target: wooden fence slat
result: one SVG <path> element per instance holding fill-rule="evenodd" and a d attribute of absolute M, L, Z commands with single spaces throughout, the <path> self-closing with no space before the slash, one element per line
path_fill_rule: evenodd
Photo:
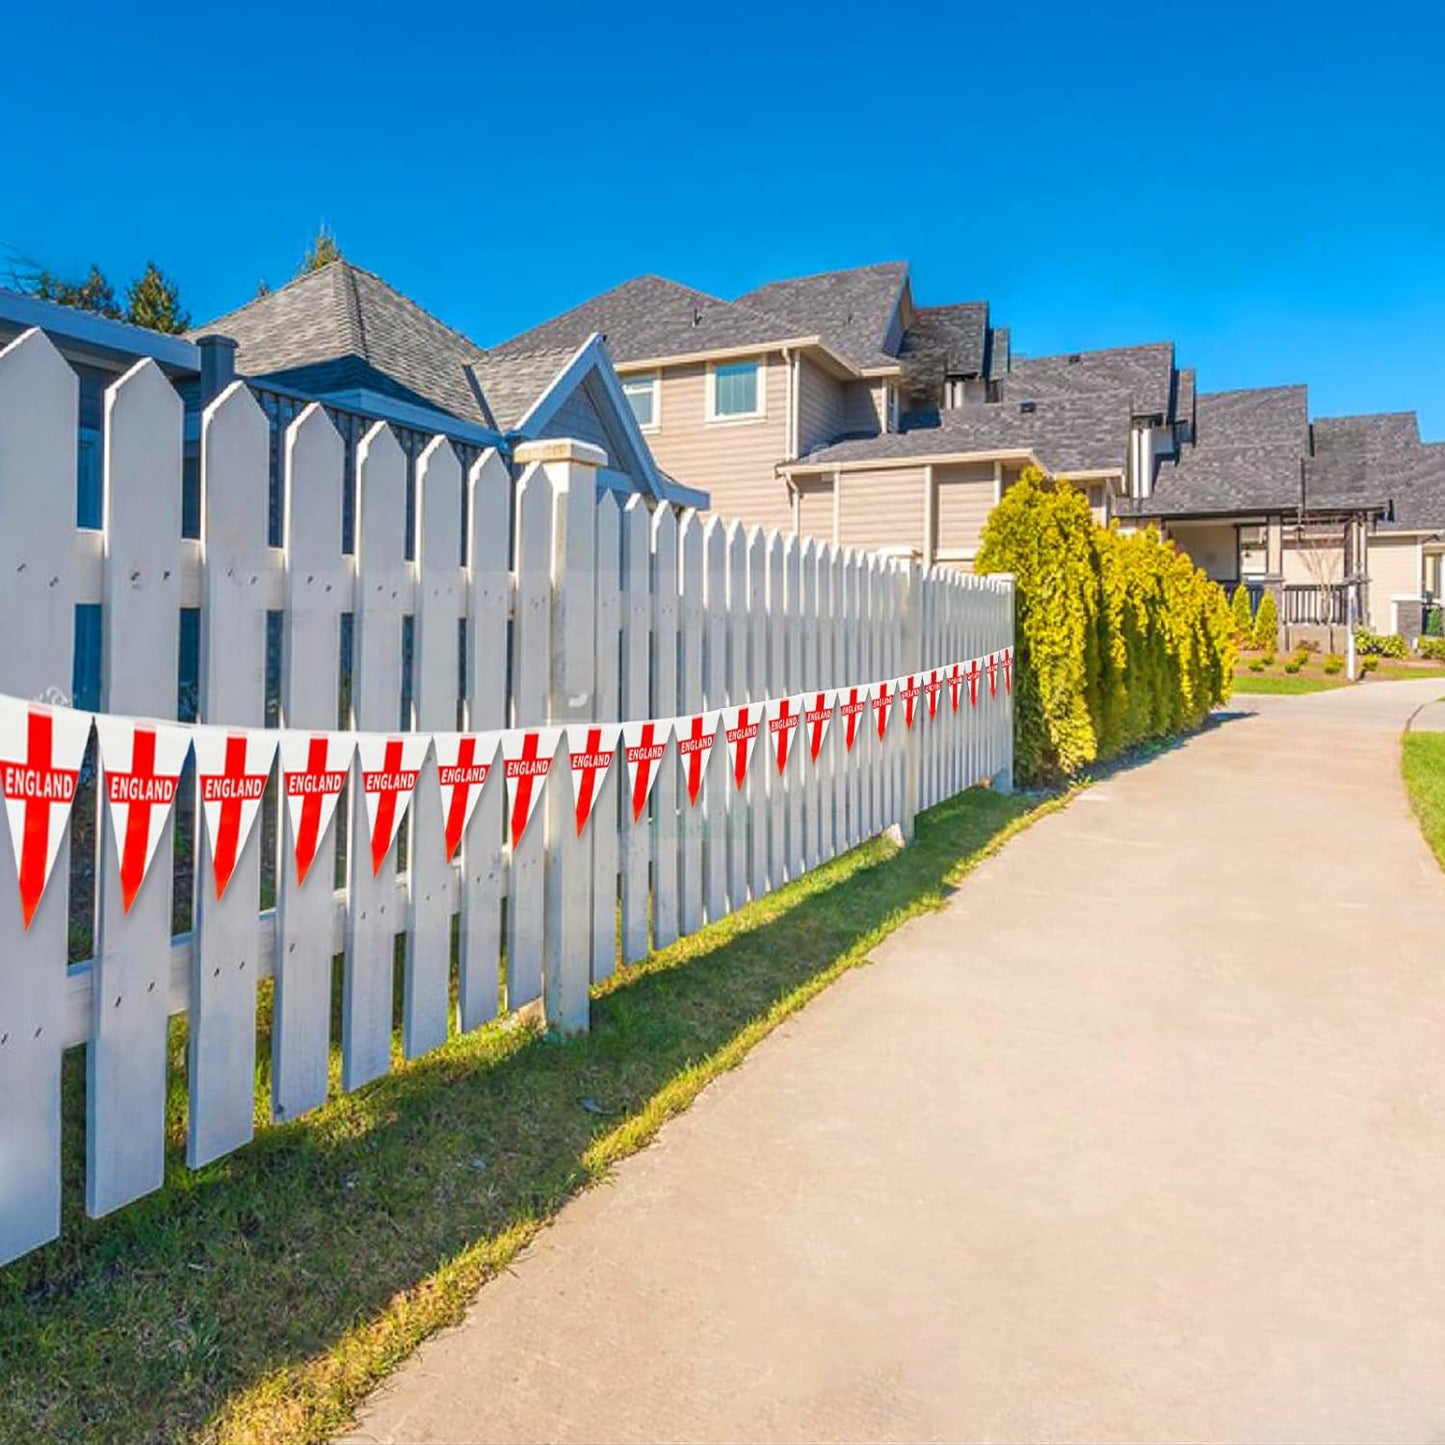
<path fill-rule="evenodd" d="M 651 567 L 650 520 L 645 501 L 639 496 L 631 496 L 624 507 L 622 519 L 622 720 L 638 720 L 650 717 L 649 656 L 651 613 L 650 573 Z M 651 831 L 646 814 L 634 824 L 625 786 L 618 785 L 618 794 L 622 849 L 622 891 L 621 914 L 622 958 L 625 963 L 636 962 L 648 956 L 651 852 Z M 619 780 L 625 780 L 626 772 L 619 772 Z"/>
<path fill-rule="evenodd" d="M 748 535 L 748 683 L 744 691 L 744 700 L 762 704 L 770 697 L 768 582 L 768 535 L 755 526 Z M 749 831 L 749 893 L 754 900 L 764 897 L 771 885 L 772 781 L 768 764 L 768 732 L 764 718 L 749 772 L 746 790 Z"/>
<path fill-rule="evenodd" d="M 74 635 L 73 555 L 76 498 L 78 385 L 75 374 L 41 331 L 28 331 L 0 351 L 0 549 L 0 689 L 24 699 L 71 700 Z M 60 1230 L 61 1073 L 65 1012 L 65 958 L 67 953 L 69 830 L 62 841 L 50 884 L 26 932 L 16 881 L 18 870 L 8 828 L 0 828 L 0 957 L 6 961 L 0 1001 L 0 1195 L 0 1266 L 56 1237 Z"/>
<path fill-rule="evenodd" d="M 727 528 L 727 698 L 729 706 L 740 706 L 752 697 L 749 663 L 748 605 L 749 599 L 748 536 L 740 524 L 733 522 Z M 741 790 L 736 787 L 725 766 L 726 785 L 722 790 L 727 801 L 728 910 L 737 911 L 748 899 L 751 864 L 749 828 L 749 796 L 746 783 Z"/>
<path fill-rule="evenodd" d="M 356 467 L 356 587 L 353 636 L 352 703 L 356 729 L 372 733 L 393 733 L 399 728 L 402 672 L 402 621 L 410 571 L 406 558 L 406 458 L 392 430 L 382 422 L 369 429 L 358 448 Z M 348 902 L 347 953 L 343 999 L 343 1088 L 349 1092 L 387 1073 L 390 1069 L 396 941 L 406 924 L 397 911 L 397 850 L 394 846 L 375 872 L 368 843 L 370 832 L 359 756 L 352 773 L 348 843 Z"/>
<path fill-rule="evenodd" d="M 680 662 L 676 711 L 683 716 L 695 714 L 703 709 L 704 625 L 704 543 L 702 522 L 694 511 L 687 512 L 681 523 L 678 540 L 680 599 Z M 679 822 L 678 926 L 683 935 L 694 933 L 702 926 L 705 914 L 705 881 L 703 875 L 703 839 L 705 815 L 701 806 L 692 807 L 681 784 L 680 768 L 673 771 L 680 785 L 676 805 Z"/>
<path fill-rule="evenodd" d="M 497 730 L 509 725 L 508 649 L 511 601 L 510 548 L 511 544 L 512 482 L 507 466 L 495 449 L 487 451 L 473 463 L 467 482 L 469 498 L 467 660 L 467 726 L 475 731 Z M 472 1031 L 496 1016 L 500 999 L 502 936 L 501 916 L 507 876 L 504 767 L 493 766 L 463 841 L 459 957 L 459 1024 L 462 1031 Z"/>
<path fill-rule="evenodd" d="M 798 878 L 807 866 L 804 833 L 804 795 L 813 771 L 802 723 L 794 725 L 787 765 L 782 774 L 785 820 L 782 874 L 788 880 Z M 783 543 L 783 604 L 782 629 L 784 648 L 784 685 L 788 694 L 799 699 L 799 714 L 802 710 L 801 696 L 805 683 L 802 651 L 801 606 L 801 550 L 797 534 L 788 534 Z"/>
<path fill-rule="evenodd" d="M 284 528 L 286 587 L 282 652 L 282 722 L 288 729 L 330 730 L 338 725 L 340 617 L 351 608 L 351 585 L 342 550 L 344 455 L 342 440 L 321 405 L 313 403 L 299 413 L 285 437 Z M 318 839 L 315 860 L 303 885 L 297 878 L 294 834 L 284 799 L 278 818 L 277 958 L 274 989 L 272 1043 L 272 1109 L 277 1122 L 293 1119 L 324 1103 L 328 1093 L 337 845 L 335 824 Z"/>
<path fill-rule="evenodd" d="M 167 1006 L 173 894 L 174 810 L 167 816 L 150 876 L 128 914 L 123 908 L 117 853 L 103 804 L 98 803 L 100 914 L 87 1067 L 87 1211 L 100 1217 L 159 1187 L 163 1181 L 167 1079 Z M 170 718 L 176 716 L 179 627 L 179 543 L 181 527 L 183 405 L 155 361 L 138 363 L 107 391 L 104 465 L 106 554 L 102 700 L 106 710 L 132 717 Z"/>
<path fill-rule="evenodd" d="M 712 712 L 721 709 L 728 701 L 727 669 L 729 632 L 728 591 L 728 529 L 721 519 L 712 515 L 703 528 L 704 618 L 705 639 L 703 649 L 702 706 Z M 709 923 L 723 917 L 727 910 L 727 839 L 729 795 L 725 762 L 726 748 L 715 744 L 705 766 L 699 808 L 702 812 L 703 842 L 702 863 L 705 915 Z"/>
<path fill-rule="evenodd" d="M 622 618 L 621 553 L 622 517 L 616 495 L 608 490 L 599 498 L 596 519 L 595 666 L 596 679 L 594 716 L 597 721 L 610 722 L 622 718 L 621 634 Z M 593 853 L 593 871 L 591 968 L 594 983 L 610 977 L 617 967 L 618 949 L 619 870 L 620 843 L 618 823 L 620 760 L 614 757 L 614 765 L 599 780 L 594 824 L 589 829 Z"/>
<path fill-rule="evenodd" d="M 679 538 L 676 514 L 670 506 L 661 506 L 652 517 L 652 584 L 653 612 L 652 717 L 662 723 L 679 714 L 678 640 L 680 604 Z M 682 779 L 669 741 L 668 755 L 663 758 L 651 798 L 653 822 L 654 948 L 662 950 L 678 940 L 680 924 L 679 893 L 679 804 Z"/>
<path fill-rule="evenodd" d="M 416 608 L 414 651 L 414 726 L 427 733 L 457 729 L 459 688 L 458 625 L 465 599 L 461 554 L 462 468 L 448 439 L 437 435 L 418 457 L 415 476 Z M 434 752 L 425 760 L 412 802 L 409 861 L 410 913 L 407 925 L 403 1009 L 403 1049 L 407 1058 L 417 1058 L 446 1042 L 449 1032 L 454 874 L 445 852 L 445 829 Z"/>
<path fill-rule="evenodd" d="M 553 487 L 540 463 L 529 466 L 517 486 L 515 563 L 516 581 L 512 658 L 513 726 L 538 726 L 548 722 L 552 681 L 552 573 Z M 508 892 L 507 1005 L 514 1010 L 541 998 L 545 941 L 545 862 L 547 829 L 538 822 L 528 828 L 511 854 Z M 559 774 L 547 778 L 547 790 L 567 788 L 567 780 Z"/>
<path fill-rule="evenodd" d="M 266 602 L 263 580 L 268 574 L 269 425 L 244 383 L 233 383 L 207 408 L 202 421 L 200 466 L 203 566 L 203 597 L 200 661 L 201 710 L 205 722 L 259 730 L 265 724 Z M 196 825 L 195 933 L 188 1046 L 187 1165 L 196 1169 L 248 1142 L 254 1131 L 256 992 L 259 975 L 261 846 L 258 826 L 235 862 L 225 896 L 217 899 L 211 840 L 199 814 Z"/>

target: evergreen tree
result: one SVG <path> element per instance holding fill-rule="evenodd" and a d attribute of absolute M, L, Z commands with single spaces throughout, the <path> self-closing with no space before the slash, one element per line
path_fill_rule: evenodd
<path fill-rule="evenodd" d="M 1247 588 L 1241 583 L 1236 587 L 1231 600 L 1231 605 L 1237 634 L 1241 643 L 1247 645 L 1253 637 L 1254 623 L 1253 613 Z"/>
<path fill-rule="evenodd" d="M 314 240 L 305 253 L 297 275 L 302 276 L 319 269 L 341 258 L 342 254 L 334 234 L 324 221 L 320 226 Z"/>
<path fill-rule="evenodd" d="M 167 334 L 182 334 L 190 327 L 190 315 L 180 306 L 178 287 L 166 277 L 152 261 L 148 261 L 142 275 L 129 286 L 127 294 L 128 304 L 126 319 L 133 324 Z"/>
<path fill-rule="evenodd" d="M 1266 590 L 1261 599 L 1254 622 L 1253 639 L 1256 647 L 1271 651 L 1277 646 L 1278 636 L 1277 606 L 1272 592 Z"/>
<path fill-rule="evenodd" d="M 27 273 L 16 272 L 12 278 L 18 290 L 40 299 L 102 315 L 111 319 L 121 319 L 123 314 L 115 296 L 114 289 L 99 268 L 93 264 L 86 278 L 80 281 L 68 280 L 44 268 Z"/>

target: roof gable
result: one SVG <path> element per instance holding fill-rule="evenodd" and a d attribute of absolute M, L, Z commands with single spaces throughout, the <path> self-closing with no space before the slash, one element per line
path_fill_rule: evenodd
<path fill-rule="evenodd" d="M 738 303 L 759 307 L 781 320 L 794 336 L 817 335 L 839 356 L 858 369 L 891 364 L 896 358 L 895 323 L 908 281 L 907 263 L 892 262 L 769 283 L 741 297 Z"/>

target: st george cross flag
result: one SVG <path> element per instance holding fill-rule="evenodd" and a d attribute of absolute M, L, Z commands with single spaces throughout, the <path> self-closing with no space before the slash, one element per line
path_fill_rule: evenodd
<path fill-rule="evenodd" d="M 690 806 L 696 806 L 720 724 L 721 715 L 718 710 L 674 719 L 673 727 L 678 746 L 678 755 L 683 772 Z"/>
<path fill-rule="evenodd" d="M 942 671 L 938 669 L 931 669 L 924 684 L 924 688 L 927 702 L 927 710 L 930 721 L 936 719 L 937 711 L 938 697 L 944 682 Z"/>
<path fill-rule="evenodd" d="M 895 679 L 895 694 L 903 702 L 905 725 L 909 730 L 913 727 L 917 714 L 918 703 L 922 690 L 922 680 L 918 674 L 908 674 Z"/>
<path fill-rule="evenodd" d="M 578 837 L 584 832 L 595 807 L 608 771 L 612 765 L 621 730 L 617 723 L 594 724 L 587 723 L 567 726 L 566 732 L 575 807 L 575 823 Z"/>
<path fill-rule="evenodd" d="M 989 693 L 991 698 L 997 696 L 998 653 L 990 653 L 987 660 L 987 669 L 989 685 Z"/>
<path fill-rule="evenodd" d="M 766 715 L 766 702 L 727 708 L 722 711 L 722 722 L 729 763 L 729 770 L 739 791 L 745 783 L 751 758 Z"/>
<path fill-rule="evenodd" d="M 670 720 L 656 721 L 631 721 L 622 725 L 622 734 L 628 777 L 633 822 L 637 822 L 644 811 L 669 741 L 672 724 Z"/>
<path fill-rule="evenodd" d="M 980 659 L 974 658 L 967 663 L 967 679 L 969 691 L 970 706 L 977 707 L 980 676 Z"/>
<path fill-rule="evenodd" d="M 509 804 L 511 845 L 514 850 L 519 844 L 535 811 L 548 778 L 550 767 L 564 731 L 560 726 L 508 730 L 500 736 Z"/>
<path fill-rule="evenodd" d="M 834 691 L 807 692 L 804 696 L 804 724 L 810 757 L 816 764 L 829 725 L 833 716 L 838 694 Z"/>
<path fill-rule="evenodd" d="M 959 709 L 961 689 L 964 680 L 963 665 L 955 662 L 948 670 L 947 681 L 950 689 L 952 710 L 956 713 Z"/>
<path fill-rule="evenodd" d="M 209 839 L 217 901 L 224 897 L 237 862 L 246 848 L 260 812 L 262 800 L 277 752 L 278 734 L 259 730 L 229 730 L 219 727 L 197 727 L 193 734 L 197 776 L 197 791 Z"/>
<path fill-rule="evenodd" d="M 800 695 L 776 700 L 771 704 L 768 724 L 771 746 L 778 773 L 783 775 L 793 748 L 793 742 L 802 718 L 804 700 Z"/>
<path fill-rule="evenodd" d="M 444 844 L 448 861 L 455 859 L 489 776 L 498 751 L 500 735 L 495 731 L 475 733 L 440 733 L 433 736 L 444 823 Z"/>
<path fill-rule="evenodd" d="M 860 718 L 866 713 L 871 697 L 871 688 L 867 686 L 846 688 L 838 693 L 839 709 L 844 720 L 846 750 L 851 751 L 855 743 Z"/>
<path fill-rule="evenodd" d="M 369 829 L 373 875 L 379 874 L 394 842 L 415 790 L 421 768 L 431 743 L 430 735 L 408 733 L 389 736 L 382 734 L 359 734 L 357 740 L 363 796 Z"/>
<path fill-rule="evenodd" d="M 88 713 L 29 704 L 0 696 L 0 778 L 17 869 L 24 927 L 28 930 L 50 879 L 76 796 L 79 772 L 90 736 L 92 717 Z"/>
<path fill-rule="evenodd" d="M 1004 649 L 1001 655 L 1004 672 L 1006 693 L 1011 695 L 1011 690 L 1013 663 L 1013 648 L 1009 647 Z"/>
<path fill-rule="evenodd" d="M 335 813 L 339 797 L 347 781 L 357 745 L 353 734 L 282 731 L 280 739 L 282 786 L 293 839 L 298 884 L 304 884 Z"/>
<path fill-rule="evenodd" d="M 150 869 L 175 799 L 179 778 L 191 749 L 191 731 L 171 725 L 98 714 L 96 722 L 106 793 L 118 853 L 123 909 L 128 914 Z"/>
<path fill-rule="evenodd" d="M 869 690 L 872 694 L 871 700 L 874 710 L 877 733 L 880 740 L 884 739 L 896 692 L 895 683 L 891 680 L 876 684 Z"/>

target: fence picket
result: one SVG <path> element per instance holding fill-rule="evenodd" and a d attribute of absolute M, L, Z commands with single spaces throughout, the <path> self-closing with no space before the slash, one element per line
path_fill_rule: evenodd
<path fill-rule="evenodd" d="M 704 617 L 705 639 L 703 647 L 702 706 L 713 712 L 725 706 L 728 700 L 727 666 L 730 629 L 728 606 L 728 529 L 720 517 L 711 516 L 703 527 Z M 727 822 L 730 797 L 726 766 L 726 746 L 715 743 L 705 766 L 698 810 L 702 815 L 703 843 L 702 860 L 703 886 L 706 918 L 710 923 L 724 916 L 727 910 Z"/>
<path fill-rule="evenodd" d="M 748 680 L 743 697 L 761 700 L 778 695 L 781 689 L 770 689 L 770 671 L 768 593 L 768 536 L 757 526 L 749 532 L 747 552 L 748 570 Z M 771 840 L 773 831 L 772 772 L 769 761 L 769 737 L 764 716 L 748 774 L 747 790 L 749 833 L 749 893 L 754 900 L 763 897 L 770 888 Z"/>
<path fill-rule="evenodd" d="M 30 330 L 0 351 L 0 516 L 0 679 L 0 688 L 24 699 L 70 700 L 73 686 L 75 497 L 78 387 L 75 374 L 43 333 Z M 0 957 L 6 961 L 0 1020 L 0 1160 L 0 1266 L 57 1236 L 61 1224 L 61 1084 L 69 898 L 66 883 L 71 844 L 69 835 L 61 841 L 54 877 L 27 931 L 15 881 L 17 870 L 9 829 L 0 826 Z"/>
<path fill-rule="evenodd" d="M 670 507 L 658 508 L 652 518 L 652 717 L 664 721 L 679 714 L 678 646 L 680 602 L 679 537 L 676 513 Z M 653 915 L 654 947 L 659 950 L 670 946 L 679 936 L 680 923 L 679 892 L 679 797 L 681 789 L 680 770 L 672 753 L 675 744 L 669 740 L 667 753 L 660 762 L 651 802 L 653 813 Z"/>
<path fill-rule="evenodd" d="M 650 628 L 651 616 L 650 570 L 651 566 L 650 521 L 645 501 L 633 495 L 624 506 L 622 520 L 622 718 L 630 721 L 649 717 Z M 651 853 L 651 831 L 646 814 L 634 823 L 625 767 L 619 773 L 618 795 L 622 853 L 621 943 L 623 963 L 634 963 L 648 956 Z"/>
<path fill-rule="evenodd" d="M 676 712 L 682 717 L 696 713 L 703 708 L 704 633 L 703 628 L 703 526 L 696 513 L 690 511 L 683 517 L 678 536 L 679 568 L 679 662 Z M 675 807 L 678 820 L 678 926 L 682 935 L 694 933 L 703 925 L 705 895 L 703 873 L 703 810 L 690 804 L 685 791 L 679 783 Z M 668 760 L 674 778 L 679 778 L 681 769 Z"/>
<path fill-rule="evenodd" d="M 734 522 L 727 529 L 727 706 L 738 706 L 759 695 L 752 690 L 749 654 L 750 642 L 748 612 L 750 583 L 748 554 L 749 538 L 742 525 Z M 750 796 L 747 782 L 740 790 L 725 769 L 727 809 L 728 909 L 738 911 L 748 900 L 751 864 L 749 826 Z"/>
<path fill-rule="evenodd" d="M 595 655 L 597 721 L 611 721 L 622 717 L 621 645 L 622 641 L 621 535 L 622 517 L 615 494 L 607 490 L 599 499 L 596 534 Z M 593 852 L 593 870 L 591 968 L 594 983 L 610 977 L 617 967 L 619 890 L 619 778 L 626 775 L 622 759 L 614 757 L 613 766 L 599 779 L 596 824 L 589 829 Z"/>

